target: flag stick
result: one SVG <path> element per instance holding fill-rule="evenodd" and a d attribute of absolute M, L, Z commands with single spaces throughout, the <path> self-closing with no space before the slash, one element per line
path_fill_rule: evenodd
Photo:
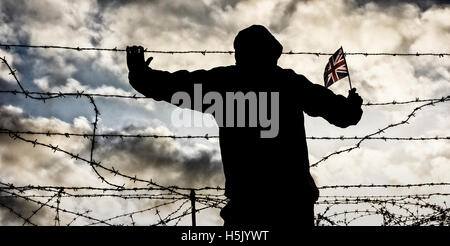
<path fill-rule="evenodd" d="M 348 78 L 350 89 L 352 89 L 351 78 L 350 77 L 350 73 L 348 73 Z"/>
<path fill-rule="evenodd" d="M 350 75 L 349 67 L 346 61 L 346 56 L 344 50 L 343 53 L 343 57 L 347 68 L 348 74 L 347 78 L 348 76 L 348 78 L 350 89 L 352 89 L 352 87 Z M 342 46 L 341 47 L 342 49 Z"/>

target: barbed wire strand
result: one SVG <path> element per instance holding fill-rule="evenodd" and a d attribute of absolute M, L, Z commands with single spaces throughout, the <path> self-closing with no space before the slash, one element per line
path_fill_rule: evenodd
<path fill-rule="evenodd" d="M 88 93 L 84 91 L 68 92 L 52 92 L 48 91 L 44 92 L 31 91 L 5 90 L 0 90 L 0 93 L 17 95 L 18 94 L 24 94 L 27 98 L 31 95 L 36 95 L 38 99 L 40 99 L 44 101 L 48 99 L 60 98 L 69 97 L 77 97 L 75 98 L 84 97 L 91 97 L 114 98 L 131 99 L 138 100 L 142 99 L 153 100 L 152 98 L 143 96 L 139 96 L 136 94 L 130 95 L 110 94 L 92 93 Z M 411 104 L 435 101 L 443 98 L 430 98 L 422 99 L 417 97 L 413 99 L 401 101 L 394 100 L 383 102 L 371 102 L 363 103 L 362 106 L 377 106 L 400 105 Z M 0 58 L 3 61 L 4 58 Z"/>
<path fill-rule="evenodd" d="M 306 139 L 313 140 L 358 140 L 362 139 L 371 140 L 396 141 L 420 141 L 443 140 L 449 140 L 450 136 L 417 137 L 400 137 L 384 136 L 376 137 L 354 136 L 337 136 L 333 137 L 325 136 L 307 136 Z M 203 135 L 170 135 L 148 134 L 129 134 L 107 133 L 102 134 L 95 134 L 95 137 L 108 138 L 159 138 L 182 139 L 217 139 L 220 137 L 217 135 L 211 135 L 207 134 Z M 19 131 L 2 128 L 0 128 L 0 134 L 12 134 L 35 135 L 43 135 L 48 137 L 57 136 L 63 136 L 67 138 L 74 137 L 92 138 L 94 135 L 90 133 L 55 132 L 47 131 L 39 131 L 41 132 L 23 130 Z"/>
<path fill-rule="evenodd" d="M 411 188 L 415 187 L 436 186 L 450 186 L 450 182 L 431 182 L 427 183 L 420 183 L 400 184 L 363 184 L 343 185 L 331 185 L 321 186 L 317 188 L 319 189 L 336 189 L 341 188 L 345 189 L 354 188 Z"/>
<path fill-rule="evenodd" d="M 52 45 L 38 45 L 16 44 L 0 44 L 0 46 L 7 50 L 14 48 L 42 49 L 58 49 L 80 51 L 98 51 L 121 52 L 125 52 L 127 49 L 114 47 L 114 48 L 85 47 L 80 47 Z M 450 53 L 417 52 L 413 52 L 409 53 L 405 52 L 400 53 L 386 52 L 346 52 L 345 55 L 348 56 L 382 56 L 435 56 L 439 57 L 450 56 Z M 204 55 L 209 54 L 227 54 L 231 55 L 235 53 L 234 51 L 230 50 L 162 50 L 152 50 L 146 49 L 143 51 L 147 53 L 164 54 L 200 54 Z M 295 51 L 286 51 L 281 53 L 284 55 L 306 55 L 325 56 L 329 56 L 335 54 L 330 52 L 317 52 Z"/>
<path fill-rule="evenodd" d="M 327 160 L 331 157 L 337 155 L 347 152 L 347 153 L 359 148 L 360 148 L 361 143 L 362 143 L 370 137 L 383 133 L 387 130 L 401 125 L 409 124 L 409 122 L 415 115 L 418 111 L 426 107 L 433 106 L 437 105 L 436 104 L 450 101 L 450 96 L 449 96 L 438 99 L 440 100 L 431 101 L 427 103 L 417 107 L 412 110 L 411 113 L 407 116 L 405 120 L 390 124 L 385 127 L 365 136 L 357 142 L 354 146 L 341 150 L 336 151 L 329 154 L 325 156 L 319 160 L 309 166 L 314 167 L 316 167 L 321 163 Z"/>

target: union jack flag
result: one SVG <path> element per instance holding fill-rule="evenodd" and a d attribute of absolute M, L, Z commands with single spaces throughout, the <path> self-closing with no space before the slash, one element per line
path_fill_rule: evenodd
<path fill-rule="evenodd" d="M 349 73 L 344 55 L 343 49 L 341 46 L 329 59 L 329 61 L 325 68 L 324 75 L 324 83 L 325 87 L 329 87 L 330 86 L 339 80 L 348 76 Z"/>

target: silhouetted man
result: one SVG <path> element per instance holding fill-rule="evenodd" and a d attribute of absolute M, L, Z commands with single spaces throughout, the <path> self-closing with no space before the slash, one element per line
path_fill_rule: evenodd
<path fill-rule="evenodd" d="M 332 124 L 342 128 L 357 124 L 362 116 L 362 98 L 352 89 L 347 98 L 335 94 L 323 86 L 311 83 L 308 79 L 290 69 L 283 69 L 276 65 L 282 51 L 282 46 L 264 26 L 254 25 L 239 32 L 234 41 L 236 65 L 205 70 L 190 71 L 182 70 L 171 73 L 166 71 L 155 70 L 148 67 L 152 57 L 145 62 L 143 47 L 127 47 L 127 58 L 130 84 L 138 91 L 148 97 L 169 102 L 176 92 L 183 91 L 194 97 L 194 84 L 201 84 L 203 93 L 214 91 L 220 93 L 224 99 L 227 92 L 277 92 L 279 96 L 278 108 L 268 114 L 278 117 L 279 128 L 273 137 L 261 138 L 261 131 L 267 130 L 267 126 L 250 126 L 238 127 L 219 124 L 221 154 L 226 181 L 225 194 L 230 200 L 220 213 L 226 225 L 253 225 L 274 226 L 292 223 L 301 226 L 313 226 L 314 220 L 313 206 L 318 197 L 318 190 L 310 174 L 307 145 L 305 136 L 303 112 L 313 117 L 320 116 Z M 245 110 L 247 116 L 252 113 L 247 102 Z M 258 111 L 263 106 L 258 105 Z"/>

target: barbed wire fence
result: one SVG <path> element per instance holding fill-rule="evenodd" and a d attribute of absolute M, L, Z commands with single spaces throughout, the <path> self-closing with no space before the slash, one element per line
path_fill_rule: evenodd
<path fill-rule="evenodd" d="M 223 187 L 205 187 L 195 188 L 161 185 L 154 181 L 127 174 L 113 167 L 109 167 L 94 159 L 94 154 L 99 138 L 154 138 L 183 139 L 218 139 L 217 135 L 173 135 L 98 133 L 98 128 L 100 111 L 96 103 L 96 98 L 119 98 L 133 100 L 147 100 L 148 98 L 135 95 L 125 95 L 90 93 L 79 91 L 69 93 L 55 92 L 28 91 L 18 78 L 17 73 L 5 59 L 0 57 L 0 59 L 19 88 L 19 90 L 0 90 L 0 94 L 10 94 L 44 102 L 59 98 L 86 99 L 92 107 L 94 118 L 91 132 L 82 133 L 49 131 L 36 131 L 0 128 L 0 134 L 8 135 L 12 140 L 30 144 L 34 147 L 40 146 L 55 153 L 59 153 L 90 166 L 94 173 L 107 187 L 79 186 L 44 186 L 34 185 L 18 186 L 11 183 L 0 182 L 0 205 L 12 215 L 23 221 L 23 225 L 38 225 L 34 218 L 45 209 L 53 212 L 53 220 L 55 225 L 136 225 L 136 219 L 144 214 L 152 214 L 153 222 L 149 225 L 179 225 L 182 220 L 187 220 L 190 214 L 192 225 L 196 224 L 196 214 L 206 209 L 221 209 L 227 202 Z M 371 189 L 371 195 L 322 195 L 316 203 L 316 225 L 347 225 L 372 218 L 382 225 L 450 225 L 450 212 L 445 203 L 450 193 L 438 192 L 386 195 L 373 195 L 373 189 L 402 189 L 443 187 L 450 188 L 450 183 L 438 182 L 436 183 L 402 184 L 377 184 L 331 185 L 319 187 L 320 190 L 334 190 L 333 194 L 337 193 L 341 190 L 360 189 Z M 315 167 L 334 156 L 350 152 L 361 147 L 362 143 L 369 140 L 394 141 L 449 141 L 450 136 L 408 137 L 394 137 L 382 135 L 386 130 L 407 124 L 423 109 L 450 101 L 450 95 L 445 95 L 440 98 L 417 98 L 405 101 L 369 102 L 362 104 L 366 107 L 392 105 L 419 104 L 403 120 L 395 122 L 364 136 L 308 136 L 309 140 L 359 140 L 354 146 L 333 152 L 312 163 L 310 167 Z M 68 199 L 119 199 L 145 202 L 145 207 L 107 218 L 92 214 L 92 210 L 66 205 Z M 90 140 L 89 157 L 84 157 L 79 153 L 73 153 L 58 146 L 42 142 L 32 136 L 43 136 L 47 137 L 62 136 L 67 138 L 78 137 Z M 126 49 L 110 48 L 78 47 L 44 45 L 0 44 L 6 50 L 16 48 L 45 49 L 59 49 L 79 51 L 97 51 L 124 52 Z M 449 53 L 381 53 L 349 52 L 345 55 L 380 56 L 433 56 L 441 58 L 449 56 Z M 160 54 L 233 54 L 233 51 L 206 50 L 169 51 L 145 49 L 145 52 Z M 333 53 L 319 52 L 296 52 L 290 51 L 282 54 L 287 55 L 304 55 L 329 56 Z M 131 186 L 115 183 L 106 178 L 102 172 L 125 179 Z M 21 202 L 30 204 L 32 208 L 29 212 L 14 205 Z"/>

